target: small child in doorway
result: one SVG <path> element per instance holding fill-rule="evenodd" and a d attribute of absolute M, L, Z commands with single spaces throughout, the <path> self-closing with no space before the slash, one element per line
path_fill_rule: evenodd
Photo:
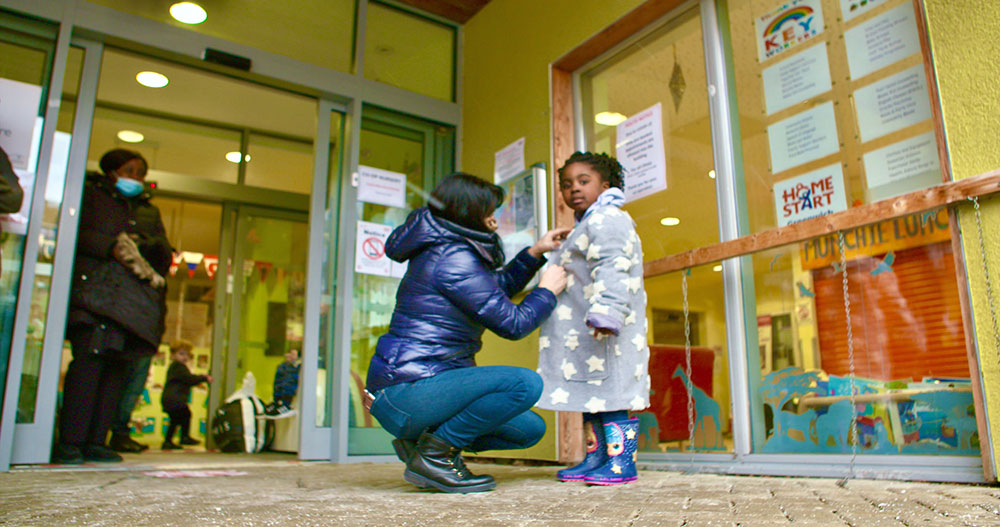
<path fill-rule="evenodd" d="M 643 285 L 643 261 L 641 244 L 631 216 L 621 208 L 625 201 L 623 168 L 616 159 L 605 154 L 575 152 L 558 172 L 560 192 L 567 205 L 574 211 L 577 223 L 559 249 L 552 252 L 550 259 L 564 267 L 568 276 L 566 291 L 558 297 L 555 312 L 541 325 L 539 371 L 545 383 L 537 407 L 553 410 L 583 412 L 587 455 L 581 464 L 557 472 L 560 481 L 582 481 L 592 485 L 619 485 L 636 480 L 635 455 L 637 447 L 638 419 L 628 417 L 628 410 L 639 411 L 648 407 L 650 383 L 648 372 L 649 350 L 646 339 L 646 295 Z"/>
<path fill-rule="evenodd" d="M 190 423 L 192 415 L 187 405 L 192 387 L 204 382 L 211 382 L 212 378 L 208 375 L 196 375 L 191 373 L 187 365 L 191 359 L 192 344 L 184 339 L 171 345 L 171 365 L 169 366 L 161 400 L 162 409 L 170 416 L 170 424 L 161 450 L 174 450 L 183 448 L 172 442 L 173 435 L 180 429 L 179 445 L 193 445 L 200 443 L 196 440 L 190 437 Z"/>
<path fill-rule="evenodd" d="M 264 411 L 268 416 L 274 418 L 282 418 L 294 415 L 296 411 L 291 408 L 292 401 L 297 392 L 300 368 L 298 349 L 291 349 L 284 355 L 285 359 L 277 368 L 275 373 L 273 390 L 274 394 L 274 402 Z"/>

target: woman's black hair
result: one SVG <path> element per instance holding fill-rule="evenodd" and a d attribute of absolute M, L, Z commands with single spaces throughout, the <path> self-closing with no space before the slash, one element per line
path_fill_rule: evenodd
<path fill-rule="evenodd" d="M 128 162 L 134 159 L 140 159 L 143 163 L 144 169 L 148 170 L 148 164 L 144 157 L 138 152 L 125 149 L 113 149 L 104 154 L 100 160 L 99 165 L 103 173 L 107 175 L 116 170 Z"/>
<path fill-rule="evenodd" d="M 429 208 L 434 215 L 471 229 L 484 232 L 490 232 L 485 223 L 485 218 L 494 212 L 503 202 L 505 194 L 502 188 L 477 177 L 464 173 L 454 173 L 441 181 L 431 194 Z"/>
<path fill-rule="evenodd" d="M 613 157 L 603 153 L 581 152 L 578 151 L 572 154 L 563 166 L 558 171 L 560 178 L 568 166 L 574 163 L 586 163 L 592 166 L 601 176 L 603 181 L 607 182 L 610 186 L 624 190 L 624 170 L 621 164 Z"/>

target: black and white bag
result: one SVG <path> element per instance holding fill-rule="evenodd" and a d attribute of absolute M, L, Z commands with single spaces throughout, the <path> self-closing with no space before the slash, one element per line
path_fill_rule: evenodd
<path fill-rule="evenodd" d="M 264 418 L 264 405 L 260 398 L 255 395 L 255 378 L 251 372 L 247 372 L 241 388 L 228 397 L 223 405 L 217 410 L 212 423 L 213 440 L 219 449 L 224 452 L 258 453 L 270 443 L 269 434 L 273 440 L 273 427 Z"/>

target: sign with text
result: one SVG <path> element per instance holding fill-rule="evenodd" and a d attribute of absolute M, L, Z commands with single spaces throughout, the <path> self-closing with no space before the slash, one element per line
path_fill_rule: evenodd
<path fill-rule="evenodd" d="M 931 118 L 931 110 L 924 66 L 919 64 L 857 90 L 853 94 L 860 138 L 864 142 L 886 135 Z"/>
<path fill-rule="evenodd" d="M 617 137 L 616 156 L 625 171 L 625 196 L 626 203 L 667 189 L 665 153 L 662 131 L 662 116 L 661 103 L 657 104 L 640 112 L 616 126 Z"/>
<path fill-rule="evenodd" d="M 767 130 L 771 157 L 772 173 L 776 174 L 799 165 L 821 158 L 839 151 L 839 147 L 833 103 L 829 101 L 769 126 Z"/>
<path fill-rule="evenodd" d="M 495 153 L 494 174 L 494 183 L 499 185 L 508 179 L 524 171 L 525 169 L 525 138 L 522 137 L 499 151 Z"/>
<path fill-rule="evenodd" d="M 762 75 L 767 113 L 769 115 L 831 90 L 831 81 L 829 64 L 825 44 L 821 44 L 809 48 L 791 57 L 764 69 Z"/>
<path fill-rule="evenodd" d="M 863 159 L 868 188 L 894 183 L 908 179 L 928 179 L 920 176 L 930 175 L 932 180 L 940 182 L 940 165 L 938 157 L 936 140 L 934 132 L 928 132 L 864 154 Z"/>
<path fill-rule="evenodd" d="M 842 14 L 844 22 L 849 21 L 875 7 L 886 4 L 888 0 L 840 0 Z"/>
<path fill-rule="evenodd" d="M 943 208 L 936 211 L 931 211 L 900 217 L 874 224 L 859 227 L 844 232 L 845 259 L 849 261 L 865 257 L 873 257 L 893 251 L 898 251 L 944 241 L 950 240 L 950 233 L 947 209 Z M 838 236 L 835 234 L 809 240 L 800 244 L 799 253 L 803 270 L 809 270 L 829 266 L 835 263 L 839 264 L 840 257 Z"/>
<path fill-rule="evenodd" d="M 777 226 L 782 227 L 805 220 L 847 210 L 846 191 L 844 186 L 842 166 L 838 163 L 774 184 L 773 190 L 776 208 Z"/>
<path fill-rule="evenodd" d="M 14 169 L 28 170 L 36 122 L 42 90 L 41 86 L 34 85 L 8 79 L 0 78 L 0 145 L 7 154 Z"/>
<path fill-rule="evenodd" d="M 760 63 L 788 50 L 818 35 L 824 31 L 824 24 L 820 0 L 793 0 L 775 10 L 756 19 L 757 42 Z"/>
<path fill-rule="evenodd" d="M 361 165 L 358 170 L 358 201 L 401 208 L 405 208 L 405 198 L 407 178 L 405 174 L 390 171 Z"/>
<path fill-rule="evenodd" d="M 361 221 L 357 221 L 357 230 L 355 264 L 355 272 L 381 276 L 391 276 L 393 262 L 385 254 L 385 243 L 392 231 L 391 226 Z"/>
<path fill-rule="evenodd" d="M 877 70 L 920 52 L 920 47 L 914 11 L 911 4 L 906 3 L 871 19 L 845 32 L 844 37 L 851 79 L 859 79 Z"/>

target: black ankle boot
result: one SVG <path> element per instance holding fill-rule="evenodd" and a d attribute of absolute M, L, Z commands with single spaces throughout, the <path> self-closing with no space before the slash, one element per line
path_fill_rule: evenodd
<path fill-rule="evenodd" d="M 392 441 L 392 444 L 398 458 L 404 463 L 408 463 L 413 456 L 415 451 L 415 443 L 410 440 L 399 438 Z"/>
<path fill-rule="evenodd" d="M 494 489 L 496 485 L 491 475 L 475 475 L 466 467 L 461 456 L 461 449 L 451 445 L 429 433 L 424 432 L 417 441 L 414 454 L 408 463 L 404 476 L 405 480 L 420 487 L 433 487 L 443 492 L 456 493 L 481 492 Z"/>

